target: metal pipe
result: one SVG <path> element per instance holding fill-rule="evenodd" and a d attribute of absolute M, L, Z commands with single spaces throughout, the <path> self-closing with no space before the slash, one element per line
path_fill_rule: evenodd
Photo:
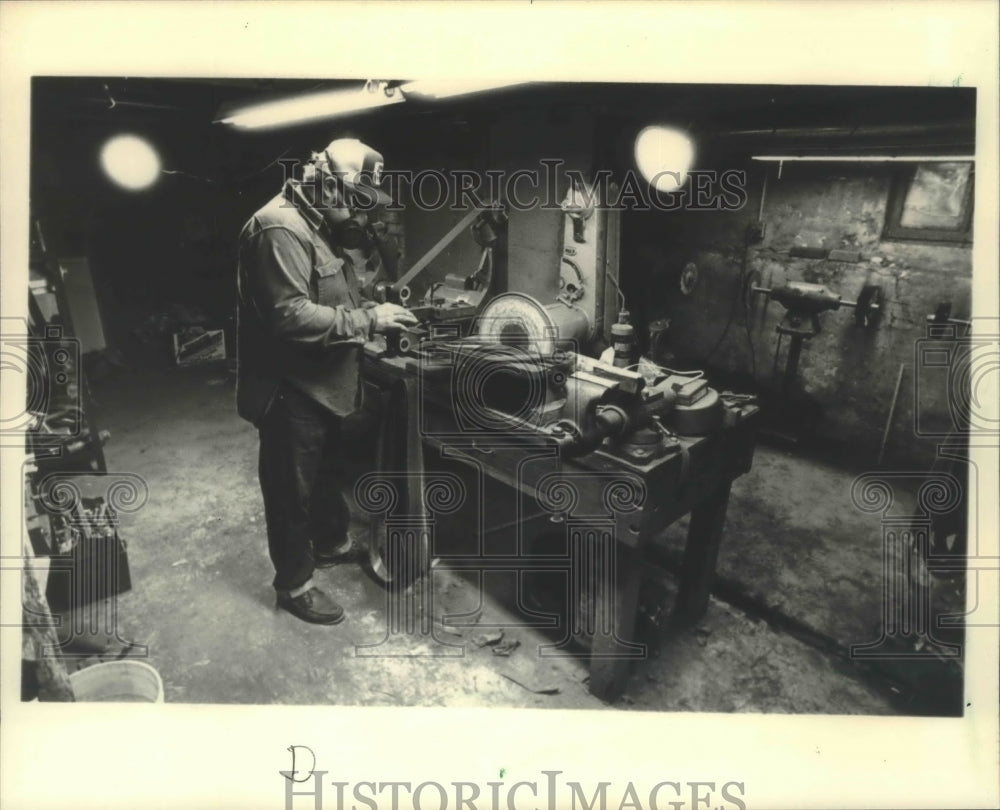
<path fill-rule="evenodd" d="M 797 375 L 801 349 L 804 339 L 802 335 L 795 334 L 791 336 L 783 379 L 783 391 L 787 392 L 790 391 Z"/>
<path fill-rule="evenodd" d="M 884 428 L 877 460 L 877 464 L 881 465 L 883 460 L 888 438 L 890 431 L 897 402 L 905 366 L 905 364 L 900 364 L 893 395 L 886 423 Z"/>
<path fill-rule="evenodd" d="M 902 124 L 864 125 L 860 126 L 842 125 L 823 127 L 786 127 L 733 130 L 723 131 L 716 134 L 717 138 L 802 138 L 809 139 L 832 138 L 850 138 L 855 141 L 878 136 L 926 136 L 930 134 L 940 135 L 944 134 L 963 136 L 970 135 L 974 130 L 974 121 L 956 123 L 950 122 L 935 124 L 908 123 Z"/>
<path fill-rule="evenodd" d="M 436 243 L 400 278 L 392 285 L 393 289 L 399 293 L 449 245 L 487 208 L 477 207 L 468 212 L 453 226 L 451 230 Z"/>
<path fill-rule="evenodd" d="M 762 221 L 765 204 L 767 189 L 768 173 L 766 169 L 764 175 L 762 183 L 761 196 L 759 204 L 758 217 L 758 222 Z"/>

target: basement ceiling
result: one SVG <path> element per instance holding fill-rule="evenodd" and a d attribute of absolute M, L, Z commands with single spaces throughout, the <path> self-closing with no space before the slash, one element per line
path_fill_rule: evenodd
<path fill-rule="evenodd" d="M 968 88 L 845 86 L 544 83 L 536 86 L 501 90 L 473 98 L 432 101 L 411 101 L 374 114 L 404 116 L 415 112 L 469 110 L 485 107 L 585 103 L 609 113 L 665 112 L 698 120 L 704 126 L 747 133 L 808 127 L 857 127 L 905 123 L 916 124 L 944 123 L 970 125 L 975 113 L 975 90 Z M 33 111 L 40 119 L 94 119 L 113 113 L 117 116 L 146 120 L 181 117 L 210 124 L 220 106 L 255 102 L 316 90 L 359 85 L 362 79 L 341 80 L 309 79 L 148 78 L 140 77 L 40 77 L 33 79 Z"/>

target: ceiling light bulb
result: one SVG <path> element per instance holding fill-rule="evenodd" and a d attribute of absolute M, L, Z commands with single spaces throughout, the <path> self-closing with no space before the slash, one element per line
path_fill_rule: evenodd
<path fill-rule="evenodd" d="M 135 135 L 123 134 L 114 137 L 107 141 L 101 151 L 100 159 L 103 170 L 111 180 L 121 187 L 131 191 L 143 190 L 151 186 L 157 179 L 161 170 L 160 158 L 152 145 L 145 139 Z"/>
<path fill-rule="evenodd" d="M 663 126 L 648 126 L 642 130 L 636 138 L 634 148 L 636 165 L 646 180 L 660 193 L 669 193 L 677 190 L 684 184 L 694 159 L 694 147 L 689 137 L 681 131 Z"/>

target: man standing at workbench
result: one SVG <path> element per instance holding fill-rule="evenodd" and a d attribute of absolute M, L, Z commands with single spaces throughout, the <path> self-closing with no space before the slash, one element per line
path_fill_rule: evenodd
<path fill-rule="evenodd" d="M 251 217 L 239 236 L 237 412 L 259 429 L 259 478 L 264 502 L 269 552 L 275 571 L 276 604 L 306 622 L 335 625 L 343 619 L 344 609 L 313 583 L 314 568 L 333 563 L 348 547 L 349 508 L 331 478 L 343 451 L 340 433 L 342 419 L 360 407 L 360 362 L 364 344 L 375 334 L 395 331 L 417 323 L 409 310 L 391 303 L 376 304 L 364 300 L 349 251 L 361 246 L 366 237 L 368 213 L 390 198 L 378 187 L 384 159 L 377 151 L 355 139 L 337 139 L 307 164 L 301 181 L 287 180 L 281 192 Z"/>

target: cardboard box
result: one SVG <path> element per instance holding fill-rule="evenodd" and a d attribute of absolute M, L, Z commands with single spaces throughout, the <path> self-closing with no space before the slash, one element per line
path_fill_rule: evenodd
<path fill-rule="evenodd" d="M 200 327 L 193 327 L 173 334 L 174 359 L 178 366 L 191 366 L 226 359 L 225 339 L 223 330 L 206 330 Z"/>

